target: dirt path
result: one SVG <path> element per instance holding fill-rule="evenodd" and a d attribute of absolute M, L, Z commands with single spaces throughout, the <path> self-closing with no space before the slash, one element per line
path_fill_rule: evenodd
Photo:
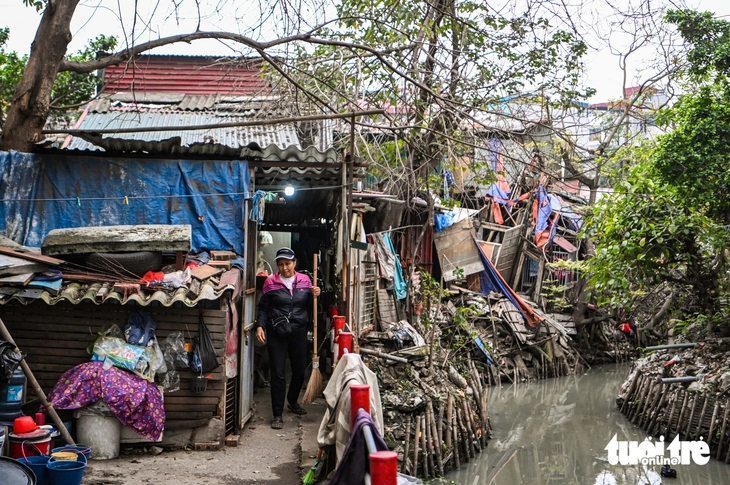
<path fill-rule="evenodd" d="M 316 435 L 325 407 L 322 400 L 306 407 L 309 412 L 306 416 L 298 417 L 290 413 L 284 415 L 285 424 L 283 430 L 273 430 L 268 426 L 272 418 L 269 406 L 269 394 L 263 390 L 256 397 L 256 407 L 259 411 L 243 430 L 237 447 L 224 447 L 219 451 L 206 452 L 184 451 L 164 452 L 156 457 L 136 449 L 134 453 L 124 454 L 118 459 L 106 461 L 91 461 L 81 485 L 132 485 L 143 484 L 166 485 L 247 485 L 251 484 L 286 485 L 300 483 L 303 468 L 308 469 L 314 461 L 311 456 L 317 452 Z"/>

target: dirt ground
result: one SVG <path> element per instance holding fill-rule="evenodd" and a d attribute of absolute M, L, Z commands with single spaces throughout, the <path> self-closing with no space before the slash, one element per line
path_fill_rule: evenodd
<path fill-rule="evenodd" d="M 155 457 L 139 448 L 130 453 L 123 452 L 119 459 L 104 461 L 90 461 L 81 485 L 131 485 L 144 484 L 167 485 L 247 485 L 251 484 L 286 485 L 301 483 L 301 476 L 314 464 L 317 447 L 316 434 L 326 407 L 322 399 L 305 406 L 309 414 L 300 417 L 285 411 L 284 420 L 285 424 L 283 430 L 272 430 L 269 425 L 272 418 L 267 389 L 261 389 L 255 396 L 257 412 L 241 432 L 238 447 L 222 447 L 220 451 L 165 451 Z"/>

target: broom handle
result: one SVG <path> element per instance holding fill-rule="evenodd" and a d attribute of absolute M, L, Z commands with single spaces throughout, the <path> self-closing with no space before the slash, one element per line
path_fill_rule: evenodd
<path fill-rule="evenodd" d="M 313 300 L 313 304 L 314 308 L 313 315 L 313 342 L 314 352 L 313 354 L 316 358 L 317 354 L 317 343 L 318 309 L 317 310 L 318 297 L 314 295 Z M 313 272 L 314 286 L 317 286 L 317 277 L 318 259 L 318 255 L 316 252 L 313 257 Z"/>

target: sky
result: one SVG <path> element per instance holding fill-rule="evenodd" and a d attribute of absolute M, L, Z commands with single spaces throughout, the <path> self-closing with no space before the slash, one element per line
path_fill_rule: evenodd
<path fill-rule="evenodd" d="M 72 53 L 84 47 L 87 40 L 100 34 L 113 35 L 129 38 L 134 30 L 137 43 L 177 33 L 194 31 L 197 26 L 197 17 L 193 0 L 182 1 L 179 11 L 172 11 L 169 6 L 172 2 L 165 0 L 154 2 L 132 2 L 128 0 L 81 0 L 72 24 L 73 40 L 68 49 Z M 257 2 L 250 0 L 241 1 L 229 0 L 201 0 L 201 10 L 207 12 L 200 26 L 201 30 L 219 30 L 243 33 L 252 28 L 261 16 Z M 597 90 L 589 102 L 600 102 L 620 97 L 623 78 L 617 57 L 604 47 L 591 51 L 585 58 L 586 67 L 585 84 Z M 6 49 L 24 54 L 29 52 L 40 18 L 33 8 L 24 6 L 22 0 L 0 0 L 0 27 L 7 25 L 11 28 L 10 38 Z M 237 52 L 217 41 L 199 41 L 194 43 L 166 47 L 152 52 L 158 54 L 234 56 Z M 582 7 L 587 24 L 595 23 L 597 28 L 606 28 L 603 3 L 608 0 L 574 0 L 572 4 Z M 727 16 L 730 21 L 730 0 L 685 0 L 688 5 L 699 10 L 714 12 L 718 16 Z M 637 54 L 628 66 L 629 76 L 627 86 L 637 84 L 641 69 L 654 52 L 651 48 L 647 48 Z M 307 8 L 308 0 L 297 0 L 310 18 L 322 14 Z M 134 3 L 138 3 L 140 12 L 136 25 L 131 22 Z M 610 0 L 614 3 L 625 4 L 636 0 Z M 602 45 L 599 41 L 588 42 L 595 47 Z M 265 36 L 271 29 L 264 29 L 261 35 Z M 123 29 L 120 17 L 125 20 Z M 506 0 L 491 0 L 495 3 Z"/>

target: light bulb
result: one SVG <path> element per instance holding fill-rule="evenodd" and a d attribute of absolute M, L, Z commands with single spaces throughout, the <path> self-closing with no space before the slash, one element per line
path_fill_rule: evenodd
<path fill-rule="evenodd" d="M 285 187 L 284 191 L 284 195 L 288 197 L 293 195 L 295 191 L 294 187 L 290 185 L 289 185 Z"/>

